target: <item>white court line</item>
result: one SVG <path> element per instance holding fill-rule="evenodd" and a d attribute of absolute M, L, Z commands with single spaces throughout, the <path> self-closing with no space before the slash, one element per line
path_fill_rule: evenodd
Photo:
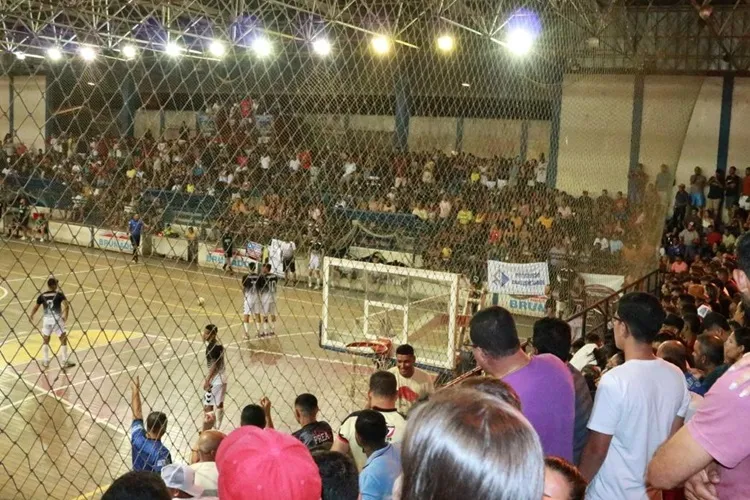
<path fill-rule="evenodd" d="M 3 280 L 3 282 L 10 283 L 30 280 L 31 281 L 46 279 L 53 275 L 57 278 L 68 275 L 81 273 L 82 274 L 95 273 L 104 271 L 121 269 L 129 267 L 128 265 L 123 265 L 119 266 L 115 266 L 98 268 L 93 268 L 82 270 L 72 270 L 69 272 L 57 274 L 55 273 L 48 273 L 44 275 L 31 276 L 25 275 L 19 271 L 12 270 L 4 271 L 10 274 L 24 275 L 26 277 L 20 278 L 15 278 L 8 280 Z"/>
<path fill-rule="evenodd" d="M 9 293 L 8 289 L 4 287 L 0 286 L 0 291 L 2 292 L 2 296 L 0 296 L 0 301 L 2 301 Z"/>

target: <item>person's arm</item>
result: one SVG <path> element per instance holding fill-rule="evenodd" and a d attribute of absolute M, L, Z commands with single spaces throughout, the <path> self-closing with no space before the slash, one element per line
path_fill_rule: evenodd
<path fill-rule="evenodd" d="M 623 414 L 622 403 L 625 396 L 617 378 L 611 373 L 606 373 L 600 380 L 590 419 L 588 423 L 589 437 L 581 456 L 579 469 L 589 483 L 594 478 L 605 460 L 614 434 L 618 426 L 620 419 Z"/>
<path fill-rule="evenodd" d="M 266 424 L 266 428 L 275 429 L 274 424 L 272 419 L 271 408 L 271 402 L 267 397 L 263 397 L 260 402 L 260 406 L 263 408 L 265 416 Z"/>
<path fill-rule="evenodd" d="M 579 469 L 584 478 L 589 482 L 595 477 L 606 457 L 612 440 L 613 435 L 605 434 L 590 430 L 587 443 L 582 453 Z"/>
<path fill-rule="evenodd" d="M 345 455 L 349 455 L 350 449 L 349 443 L 343 438 L 338 434 L 334 436 L 333 445 L 332 443 L 331 451 L 341 453 Z"/>
<path fill-rule="evenodd" d="M 30 311 L 29 318 L 32 323 L 33 323 L 35 314 L 36 314 L 40 307 L 40 303 L 38 298 L 37 301 L 32 308 L 31 313 Z"/>
<path fill-rule="evenodd" d="M 142 420 L 143 418 L 141 401 L 140 392 L 140 386 L 139 375 L 134 380 L 132 385 L 131 398 L 131 407 L 133 418 L 133 420 Z"/>
<path fill-rule="evenodd" d="M 650 485 L 660 489 L 671 489 L 678 486 L 713 462 L 713 458 L 708 454 L 692 436 L 686 427 L 682 427 L 674 436 L 659 447 L 648 466 L 647 473 L 647 480 Z"/>

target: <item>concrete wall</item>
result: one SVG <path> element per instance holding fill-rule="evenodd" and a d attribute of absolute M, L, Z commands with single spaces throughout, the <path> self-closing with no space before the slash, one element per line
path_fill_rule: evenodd
<path fill-rule="evenodd" d="M 11 101 L 13 118 L 14 138 L 16 142 L 25 144 L 30 149 L 44 148 L 45 136 L 46 110 L 45 97 L 46 82 L 44 76 L 33 76 L 29 77 L 15 76 L 11 85 L 11 79 L 7 77 L 0 77 L 0 132 L 3 136 L 10 131 Z"/>
<path fill-rule="evenodd" d="M 738 168 L 740 175 L 744 175 L 745 168 L 750 167 L 750 78 L 735 79 L 734 88 L 729 146 L 728 167 L 733 165 Z"/>
<path fill-rule="evenodd" d="M 509 156 L 515 156 L 520 152 L 521 129 L 521 120 L 507 120 L 485 119 L 467 118 L 464 122 L 463 151 L 482 157 L 491 157 L 496 155 Z"/>
<path fill-rule="evenodd" d="M 409 127 L 408 146 L 410 151 L 439 150 L 448 153 L 456 149 L 457 119 L 452 117 L 410 117 Z"/>
<path fill-rule="evenodd" d="M 9 106 L 11 88 L 10 85 L 10 80 L 7 76 L 0 78 L 0 136 L 4 137 L 6 133 L 10 132 L 10 104 Z"/>

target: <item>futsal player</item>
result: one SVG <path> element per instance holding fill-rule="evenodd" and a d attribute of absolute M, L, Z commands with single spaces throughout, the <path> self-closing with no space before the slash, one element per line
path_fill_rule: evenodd
<path fill-rule="evenodd" d="M 128 229 L 130 239 L 133 249 L 133 256 L 132 261 L 138 264 L 139 254 L 139 250 L 142 232 L 145 226 L 138 213 L 135 213 L 129 222 Z"/>
<path fill-rule="evenodd" d="M 215 414 L 215 428 L 220 428 L 223 419 L 224 409 L 224 400 L 227 388 L 227 382 L 225 368 L 224 348 L 218 340 L 218 329 L 216 325 L 210 324 L 205 326 L 203 333 L 203 339 L 206 343 L 206 355 L 208 370 L 208 374 L 204 382 L 204 388 L 205 392 L 204 401 L 204 412 L 208 415 Z"/>
<path fill-rule="evenodd" d="M 259 279 L 254 263 L 250 263 L 248 270 L 248 274 L 244 276 L 242 280 L 243 294 L 243 326 L 246 338 L 249 334 L 249 323 L 252 316 L 258 337 L 261 337 L 261 312 L 259 292 L 256 286 Z"/>
<path fill-rule="evenodd" d="M 225 261 L 222 269 L 231 273 L 233 273 L 232 264 L 231 264 L 234 252 L 233 253 L 234 241 L 234 237 L 228 227 L 224 231 L 224 232 L 221 238 L 222 248 L 224 252 Z"/>
<path fill-rule="evenodd" d="M 320 288 L 321 282 L 321 261 L 323 257 L 323 246 L 319 239 L 316 238 L 312 241 L 309 255 L 308 274 L 308 287 L 313 289 L 313 278 L 315 278 L 315 289 Z"/>
<path fill-rule="evenodd" d="M 261 337 L 271 336 L 275 335 L 276 308 L 276 295 L 278 278 L 271 271 L 271 265 L 267 263 L 262 266 L 262 272 L 256 286 L 259 291 L 260 302 L 263 319 Z"/>
<path fill-rule="evenodd" d="M 30 320 L 34 322 L 34 317 L 39 308 L 43 307 L 42 328 L 43 343 L 42 347 L 43 361 L 42 365 L 44 369 L 49 368 L 50 358 L 50 349 L 49 344 L 51 335 L 54 334 L 59 337 L 61 345 L 60 351 L 61 359 L 61 365 L 63 369 L 74 367 L 75 363 L 70 362 L 68 358 L 67 335 L 65 325 L 69 312 L 69 304 L 64 294 L 58 290 L 58 282 L 56 278 L 50 277 L 47 282 L 48 289 L 39 295 L 33 308 L 30 314 Z"/>

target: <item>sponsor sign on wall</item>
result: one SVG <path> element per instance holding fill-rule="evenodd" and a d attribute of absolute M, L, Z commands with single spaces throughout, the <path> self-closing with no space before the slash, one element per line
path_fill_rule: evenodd
<path fill-rule="evenodd" d="M 493 293 L 529 296 L 539 296 L 544 295 L 549 279 L 548 267 L 546 262 L 523 264 L 494 261 L 488 261 L 488 283 L 489 291 Z"/>
<path fill-rule="evenodd" d="M 224 250 L 220 247 L 211 246 L 204 244 L 200 244 L 199 247 L 198 259 L 201 266 L 220 269 L 224 266 L 225 260 Z M 232 257 L 231 266 L 237 270 L 244 270 L 248 268 L 251 263 L 256 265 L 256 270 L 259 268 L 258 261 L 246 255 L 246 249 L 236 249 Z"/>
<path fill-rule="evenodd" d="M 94 246 L 101 249 L 126 253 L 133 253 L 133 248 L 128 233 L 122 231 L 118 231 L 106 229 L 97 229 L 94 233 Z M 146 237 L 142 236 L 142 242 Z M 142 253 L 142 246 L 139 252 Z"/>
<path fill-rule="evenodd" d="M 92 243 L 92 233 L 91 228 L 84 226 L 50 221 L 48 225 L 50 236 L 54 242 L 58 242 L 88 247 L 90 247 Z"/>
<path fill-rule="evenodd" d="M 545 304 L 548 298 L 544 296 L 526 296 L 499 294 L 497 297 L 497 305 L 507 309 L 511 314 L 515 315 L 540 318 L 545 316 Z"/>

